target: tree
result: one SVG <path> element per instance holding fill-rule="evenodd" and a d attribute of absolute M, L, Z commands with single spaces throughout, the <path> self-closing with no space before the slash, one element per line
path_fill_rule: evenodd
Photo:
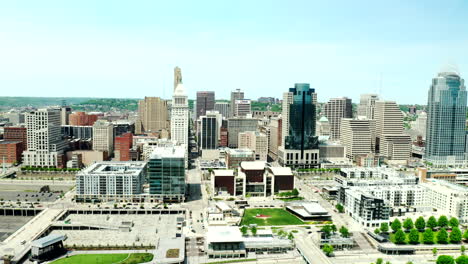
<path fill-rule="evenodd" d="M 448 233 L 445 228 L 443 228 L 438 232 L 437 237 L 437 239 L 438 243 L 445 244 L 448 242 Z"/>
<path fill-rule="evenodd" d="M 382 258 L 378 258 L 376 261 L 376 264 L 383 264 L 383 259 Z"/>
<path fill-rule="evenodd" d="M 324 234 L 327 239 L 331 234 L 332 230 L 332 229 L 330 225 L 326 225 L 322 227 L 321 230 Z"/>
<path fill-rule="evenodd" d="M 413 228 L 413 230 L 412 228 L 409 234 L 409 238 L 408 236 L 409 243 L 414 244 L 418 244 L 419 242 L 419 233 L 417 229 Z"/>
<path fill-rule="evenodd" d="M 399 229 L 395 234 L 395 243 L 398 244 L 405 244 L 406 236 L 403 230 Z"/>
<path fill-rule="evenodd" d="M 446 228 L 448 225 L 448 218 L 444 215 L 443 215 L 439 217 L 438 222 L 438 226 L 441 228 Z"/>
<path fill-rule="evenodd" d="M 421 215 L 420 218 L 419 216 L 415 222 L 415 227 L 419 230 L 424 230 L 426 225 L 424 218 Z"/>
<path fill-rule="evenodd" d="M 412 261 L 408 261 L 406 264 L 414 264 Z"/>
<path fill-rule="evenodd" d="M 423 243 L 426 244 L 433 244 L 434 242 L 434 232 L 429 228 L 428 228 L 424 231 L 423 236 Z"/>
<path fill-rule="evenodd" d="M 463 235 L 463 238 L 466 240 L 468 240 L 468 229 L 466 230 L 465 231 Z"/>
<path fill-rule="evenodd" d="M 406 218 L 403 223 L 403 227 L 407 230 L 411 230 L 414 226 L 413 222 L 411 218 Z"/>
<path fill-rule="evenodd" d="M 345 238 L 349 237 L 349 230 L 344 226 L 342 226 L 339 230 L 340 234 L 341 232 L 342 237 L 346 237 Z"/>
<path fill-rule="evenodd" d="M 292 232 L 291 231 L 288 235 L 288 239 L 291 240 L 295 239 L 294 238 L 294 236 Z"/>
<path fill-rule="evenodd" d="M 462 238 L 462 234 L 461 230 L 457 227 L 454 227 L 450 233 L 449 238 L 451 243 L 460 243 Z"/>
<path fill-rule="evenodd" d="M 462 255 L 465 255 L 466 248 L 463 244 L 460 249 Z"/>
<path fill-rule="evenodd" d="M 457 264 L 468 264 L 468 256 L 463 255 L 461 256 L 460 256 L 455 260 Z"/>
<path fill-rule="evenodd" d="M 377 227 L 374 231 L 375 234 L 380 234 L 381 232 L 382 231 L 378 228 Z"/>
<path fill-rule="evenodd" d="M 248 232 L 248 228 L 246 226 L 242 226 L 240 229 L 241 232 L 243 236 L 246 236 Z"/>
<path fill-rule="evenodd" d="M 292 196 L 298 196 L 299 195 L 299 191 L 295 188 L 291 191 Z"/>
<path fill-rule="evenodd" d="M 438 249 L 437 248 L 433 248 L 432 251 L 433 255 L 436 256 L 438 251 Z"/>
<path fill-rule="evenodd" d="M 329 256 L 333 253 L 334 249 L 332 245 L 326 244 L 324 245 L 323 245 L 322 249 L 324 253 L 328 256 Z"/>
<path fill-rule="evenodd" d="M 455 264 L 455 259 L 454 261 L 453 257 L 446 255 L 440 255 L 437 259 L 436 264 Z"/>
<path fill-rule="evenodd" d="M 341 204 L 339 203 L 335 206 L 339 213 L 344 213 L 344 206 Z"/>
<path fill-rule="evenodd" d="M 253 236 L 256 236 L 257 232 L 257 227 L 256 226 L 252 226 L 251 228 L 251 232 Z"/>
<path fill-rule="evenodd" d="M 426 227 L 432 229 L 432 230 L 436 227 L 437 227 L 438 224 L 437 221 L 434 216 L 433 216 L 429 217 L 429 218 L 426 224 Z"/>
<path fill-rule="evenodd" d="M 453 228 L 457 227 L 459 226 L 459 222 L 457 218 L 453 217 L 451 217 L 449 221 L 449 226 Z"/>
<path fill-rule="evenodd" d="M 391 223 L 391 227 L 393 231 L 393 232 L 397 232 L 402 227 L 401 222 L 397 219 L 396 219 Z"/>
<path fill-rule="evenodd" d="M 389 227 L 388 223 L 381 223 L 380 230 L 385 233 L 387 233 L 389 231 Z"/>
<path fill-rule="evenodd" d="M 334 234 L 335 233 L 337 232 L 337 228 L 336 225 L 331 225 L 331 230 Z"/>

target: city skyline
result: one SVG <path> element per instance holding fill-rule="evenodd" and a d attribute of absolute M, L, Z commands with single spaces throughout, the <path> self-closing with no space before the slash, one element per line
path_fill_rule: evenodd
<path fill-rule="evenodd" d="M 347 96 L 357 103 L 359 94 L 378 93 L 384 100 L 394 100 L 402 104 L 425 104 L 430 80 L 447 61 L 459 65 L 462 77 L 468 66 L 464 49 L 468 44 L 465 12 L 468 8 L 467 3 L 462 1 L 451 1 L 443 6 L 420 1 L 410 3 L 400 2 L 387 4 L 364 1 L 349 3 L 328 3 L 297 1 L 290 3 L 241 2 L 231 6 L 215 3 L 145 3 L 113 6 L 110 2 L 93 3 L 89 2 L 72 3 L 50 2 L 40 4 L 29 1 L 23 3 L 2 3 L 0 10 L 0 25 L 6 25 L 0 35 L 0 87 L 7 87 L 2 95 L 9 96 L 29 95 L 34 96 L 74 96 L 141 98 L 148 96 L 171 97 L 173 88 L 173 67 L 178 66 L 184 70 L 184 83 L 190 87 L 189 98 L 195 98 L 196 91 L 215 91 L 218 98 L 229 99 L 229 91 L 239 88 L 246 91 L 246 98 L 256 99 L 268 91 L 268 96 L 281 98 L 282 91 L 292 83 L 307 82 L 317 90 L 319 102 L 324 102 L 336 96 Z M 354 12 L 347 12 L 351 4 Z"/>

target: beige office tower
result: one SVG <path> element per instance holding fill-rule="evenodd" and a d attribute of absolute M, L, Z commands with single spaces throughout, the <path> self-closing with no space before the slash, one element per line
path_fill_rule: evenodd
<path fill-rule="evenodd" d="M 145 100 L 140 100 L 138 104 L 138 118 L 136 124 L 135 130 L 136 134 L 147 133 L 158 133 L 169 130 L 169 118 L 167 101 L 161 98 L 157 97 L 145 97 Z"/>
<path fill-rule="evenodd" d="M 247 132 L 242 132 L 238 134 L 239 136 L 238 140 L 239 144 L 239 149 L 249 149 L 255 152 L 255 159 L 258 160 L 267 161 L 268 151 L 268 139 L 266 134 L 255 131 L 245 131 Z"/>
<path fill-rule="evenodd" d="M 176 89 L 179 84 L 182 84 L 182 79 L 181 68 L 177 67 L 175 67 L 174 70 L 174 93 Z"/>
<path fill-rule="evenodd" d="M 107 152 L 109 156 L 111 156 L 113 152 L 114 148 L 114 128 L 112 123 L 103 120 L 99 120 L 94 123 L 93 128 L 93 150 Z"/>
<path fill-rule="evenodd" d="M 328 103 L 325 104 L 324 109 L 324 116 L 328 119 L 330 126 L 330 140 L 340 140 L 340 127 L 342 118 L 352 118 L 352 106 L 351 99 L 344 97 L 342 98 L 334 98 L 330 99 Z"/>
<path fill-rule="evenodd" d="M 346 152 L 346 157 L 353 161 L 356 157 L 356 155 L 368 154 L 373 152 L 373 141 L 375 121 L 367 119 L 362 119 L 342 118 L 341 121 L 340 130 L 341 138 L 340 142 L 345 146 Z"/>
<path fill-rule="evenodd" d="M 244 93 L 241 89 L 237 89 L 233 91 L 231 91 L 231 96 L 230 101 L 231 99 L 230 106 L 230 116 L 228 117 L 234 117 L 235 115 L 235 104 L 236 100 L 240 100 L 244 99 Z"/>
<path fill-rule="evenodd" d="M 403 134 L 403 115 L 398 105 L 393 101 L 376 101 L 375 106 L 376 136 L 376 152 L 390 160 L 393 160 L 400 163 L 405 163 L 410 158 L 411 150 L 411 139 L 409 135 Z"/>
<path fill-rule="evenodd" d="M 376 94 L 362 94 L 360 97 L 360 102 L 358 106 L 357 112 L 357 116 L 360 117 L 365 117 L 368 119 L 374 119 L 375 117 L 375 102 L 379 100 L 379 96 Z"/>

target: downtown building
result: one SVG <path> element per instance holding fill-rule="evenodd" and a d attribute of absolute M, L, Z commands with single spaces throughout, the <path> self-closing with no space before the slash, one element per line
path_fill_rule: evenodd
<path fill-rule="evenodd" d="M 252 115 L 251 106 L 251 100 L 247 99 L 243 99 L 241 100 L 235 100 L 235 103 L 234 108 L 235 106 L 234 113 L 234 117 L 243 117 L 250 116 Z"/>
<path fill-rule="evenodd" d="M 348 98 L 344 97 L 342 98 L 334 98 L 330 99 L 328 103 L 325 104 L 324 109 L 324 116 L 328 119 L 330 126 L 330 140 L 340 140 L 340 127 L 342 118 L 352 118 L 352 101 Z"/>
<path fill-rule="evenodd" d="M 215 100 L 215 92 L 213 91 L 198 91 L 196 95 L 196 102 L 195 109 L 196 119 L 200 118 L 202 116 L 206 115 L 206 112 L 209 111 L 214 110 Z"/>
<path fill-rule="evenodd" d="M 146 172 L 146 162 L 139 162 L 132 161 L 128 162 L 97 162 L 80 171 L 76 176 L 76 200 L 84 202 L 119 200 L 123 199 L 132 201 L 137 196 L 143 194 L 143 185 L 145 184 Z"/>
<path fill-rule="evenodd" d="M 26 166 L 41 167 L 64 167 L 64 152 L 66 144 L 61 135 L 61 110 L 48 108 L 46 109 L 40 109 L 25 114 L 26 127 L 27 131 L 27 150 L 23 152 L 23 164 Z"/>
<path fill-rule="evenodd" d="M 228 131 L 228 147 L 233 148 L 237 148 L 238 146 L 238 134 L 243 132 L 250 131 L 257 131 L 258 127 L 258 119 L 238 117 L 233 117 L 228 119 L 227 129 Z"/>
<path fill-rule="evenodd" d="M 162 98 L 156 97 L 145 97 L 145 99 L 138 102 L 138 117 L 137 121 L 135 125 L 135 134 L 152 133 L 163 133 L 169 130 L 169 120 L 168 102 Z"/>
<path fill-rule="evenodd" d="M 149 182 L 149 194 L 154 197 L 158 197 L 158 200 L 165 202 L 183 202 L 185 198 L 186 187 L 185 182 L 185 146 L 173 146 L 171 147 L 161 147 L 155 148 L 149 158 L 147 166 L 147 174 Z"/>
<path fill-rule="evenodd" d="M 466 118 L 467 96 L 466 88 L 464 84 L 464 81 L 456 71 L 448 70 L 438 74 L 433 80 L 428 95 L 426 142 L 424 159 L 435 167 L 448 166 L 467 166 L 466 143 Z"/>
<path fill-rule="evenodd" d="M 216 102 L 214 108 L 214 110 L 220 113 L 224 119 L 226 119 L 230 117 L 230 104 L 227 102 Z"/>
<path fill-rule="evenodd" d="M 237 90 L 231 91 L 230 104 L 230 116 L 228 117 L 234 117 L 235 115 L 235 104 L 236 100 L 243 100 L 244 98 L 244 92 L 240 89 L 235 89 Z"/>
<path fill-rule="evenodd" d="M 268 139 L 266 134 L 256 131 L 247 131 L 239 133 L 239 138 L 238 140 L 240 149 L 248 149 L 252 150 L 255 154 L 255 160 L 267 161 L 268 151 Z"/>
<path fill-rule="evenodd" d="M 368 119 L 374 119 L 375 117 L 375 102 L 379 100 L 379 96 L 376 94 L 361 94 L 360 98 L 360 102 L 357 109 L 357 116 L 360 117 L 364 117 Z"/>
<path fill-rule="evenodd" d="M 340 142 L 345 146 L 346 157 L 350 160 L 356 160 L 357 155 L 364 155 L 369 154 L 374 152 L 374 130 L 375 124 L 374 120 L 362 119 L 342 118 L 341 121 L 340 130 L 341 138 Z"/>
<path fill-rule="evenodd" d="M 189 115 L 188 100 L 186 92 L 184 87 L 182 83 L 179 83 L 175 89 L 173 97 L 171 115 L 171 139 L 176 141 L 180 144 L 185 145 L 187 153 L 188 152 L 189 124 Z"/>
<path fill-rule="evenodd" d="M 93 128 L 93 150 L 96 151 L 106 152 L 109 157 L 113 154 L 114 148 L 114 131 L 113 124 L 109 122 L 103 120 L 99 120 L 94 123 Z"/>
<path fill-rule="evenodd" d="M 319 154 L 318 137 L 315 136 L 316 114 L 316 106 L 317 96 L 314 89 L 308 84 L 304 83 L 296 83 L 294 88 L 290 88 L 288 92 L 284 93 L 283 97 L 282 120 L 282 143 L 278 150 L 279 163 L 283 166 L 294 167 L 310 168 L 319 166 Z"/>

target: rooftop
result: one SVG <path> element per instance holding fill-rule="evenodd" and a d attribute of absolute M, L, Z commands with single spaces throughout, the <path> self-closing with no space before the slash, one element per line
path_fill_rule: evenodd
<path fill-rule="evenodd" d="M 278 176 L 291 176 L 293 175 L 292 171 L 290 167 L 271 167 L 270 169 L 273 175 Z"/>
<path fill-rule="evenodd" d="M 78 175 L 114 175 L 118 174 L 133 175 L 139 175 L 145 167 L 146 162 L 140 161 L 106 161 L 102 162 L 97 162 L 93 164 L 81 171 Z"/>
<path fill-rule="evenodd" d="M 185 148 L 182 146 L 166 146 L 168 147 L 162 146 L 164 147 L 157 147 L 153 149 L 153 151 L 150 156 L 150 159 L 173 158 L 184 158 L 185 156 Z"/>
<path fill-rule="evenodd" d="M 247 170 L 261 170 L 265 169 L 266 163 L 267 162 L 261 161 L 242 161 L 240 165 L 242 169 Z"/>
<path fill-rule="evenodd" d="M 215 177 L 226 176 L 234 176 L 234 170 L 214 170 L 213 172 Z"/>
<path fill-rule="evenodd" d="M 47 236 L 33 241 L 31 243 L 31 247 L 34 247 L 43 248 L 50 245 L 55 243 L 66 239 L 66 236 L 57 234 L 51 234 Z"/>
<path fill-rule="evenodd" d="M 210 226 L 208 227 L 207 238 L 207 242 L 210 243 L 233 242 L 242 242 L 243 240 L 242 234 L 237 226 Z"/>

